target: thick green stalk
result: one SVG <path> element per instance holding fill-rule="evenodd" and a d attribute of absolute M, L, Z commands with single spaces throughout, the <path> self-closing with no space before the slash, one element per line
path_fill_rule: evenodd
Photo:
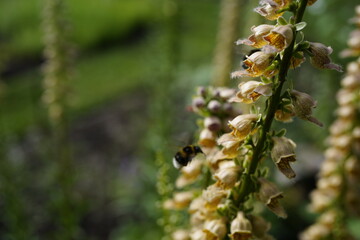
<path fill-rule="evenodd" d="M 270 96 L 270 101 L 264 124 L 261 130 L 258 142 L 254 149 L 252 159 L 246 173 L 244 176 L 241 186 L 238 201 L 236 202 L 240 203 L 244 201 L 246 196 L 253 191 L 250 176 L 255 173 L 258 165 L 264 154 L 264 148 L 268 133 L 269 133 L 274 116 L 280 102 L 281 94 L 283 85 L 285 82 L 295 44 L 296 34 L 295 34 L 294 38 L 289 46 L 285 49 L 283 58 L 281 62 L 278 77 L 278 85 L 275 90 L 271 98 Z M 301 22 L 308 0 L 301 0 L 300 5 L 295 17 L 295 23 Z"/>

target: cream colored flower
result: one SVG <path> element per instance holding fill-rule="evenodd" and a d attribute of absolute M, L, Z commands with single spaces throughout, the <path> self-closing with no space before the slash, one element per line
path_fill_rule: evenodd
<path fill-rule="evenodd" d="M 273 137 L 272 139 L 274 144 L 272 149 L 271 152 L 271 157 L 274 162 L 278 168 L 286 177 L 290 178 L 290 179 L 295 177 L 296 175 L 290 165 L 290 162 L 294 162 L 296 161 L 295 154 L 295 149 L 296 145 L 292 140 L 285 137 Z"/>
<path fill-rule="evenodd" d="M 220 240 L 224 238 L 226 234 L 227 231 L 226 226 L 224 219 L 215 219 L 213 220 L 212 220 L 205 222 L 203 231 L 206 235 L 206 239 L 211 240 Z"/>
<path fill-rule="evenodd" d="M 191 240 L 208 240 L 208 239 L 206 235 L 202 230 L 203 229 L 197 229 L 190 234 L 191 238 Z"/>
<path fill-rule="evenodd" d="M 279 204 L 279 199 L 283 198 L 282 192 L 281 192 L 277 189 L 276 185 L 267 180 L 263 178 L 259 178 L 260 186 L 259 194 L 258 194 L 260 201 L 261 201 L 266 204 L 267 207 L 278 216 L 282 218 L 286 218 L 288 216 L 287 215 L 283 207 Z"/>
<path fill-rule="evenodd" d="M 229 237 L 234 240 L 245 240 L 250 239 L 250 238 L 252 235 L 252 226 L 250 222 L 245 216 L 243 212 L 238 212 L 236 218 L 231 222 L 230 231 Z"/>
<path fill-rule="evenodd" d="M 239 175 L 241 170 L 240 166 L 236 166 L 233 161 L 225 161 L 230 163 L 230 166 L 229 164 L 225 165 L 226 164 L 220 164 L 218 171 L 214 174 L 215 179 L 218 181 L 219 185 L 225 189 L 228 189 L 233 187 L 238 180 Z"/>
<path fill-rule="evenodd" d="M 232 134 L 230 133 L 225 133 L 227 134 L 223 134 L 218 140 L 218 144 L 223 146 L 217 157 L 219 158 L 221 155 L 222 159 L 230 159 L 235 158 L 238 154 L 238 149 L 243 139 L 239 139 Z"/>
<path fill-rule="evenodd" d="M 216 146 L 216 134 L 208 129 L 206 128 L 200 132 L 199 141 L 198 140 L 199 145 L 200 145 L 207 148 L 211 148 L 215 146 Z"/>
<path fill-rule="evenodd" d="M 266 45 L 267 43 L 264 39 L 263 37 L 269 33 L 274 27 L 273 25 L 263 24 L 261 25 L 252 27 L 251 30 L 254 33 L 247 39 L 239 40 L 235 43 L 238 45 L 243 44 L 254 47 L 255 48 L 260 48 Z"/>
<path fill-rule="evenodd" d="M 218 205 L 221 201 L 227 194 L 227 191 L 223 190 L 221 187 L 216 184 L 214 184 L 209 186 L 208 186 L 206 190 L 203 191 L 202 196 L 205 202 L 205 207 L 206 207 L 210 209 L 216 209 Z"/>
<path fill-rule="evenodd" d="M 200 156 L 198 155 L 194 157 L 191 163 L 186 166 L 182 167 L 180 170 L 182 174 L 179 177 L 176 181 L 176 187 L 178 188 L 182 188 L 194 182 L 198 177 L 201 173 L 201 171 L 204 160 L 197 156 Z"/>
<path fill-rule="evenodd" d="M 255 11 L 269 20 L 275 20 L 280 17 L 284 13 L 279 10 L 285 9 L 289 5 L 291 1 L 289 0 L 261 0 L 260 2 L 260 6 L 256 8 L 255 7 Z"/>
<path fill-rule="evenodd" d="M 188 207 L 192 200 L 194 196 L 194 193 L 191 191 L 187 191 L 183 192 L 180 192 L 174 193 L 173 199 L 175 204 L 175 207 L 178 209 L 182 209 L 186 207 Z"/>
<path fill-rule="evenodd" d="M 249 81 L 245 82 L 242 82 L 238 85 L 239 91 L 237 92 L 235 97 L 232 98 L 228 101 L 234 102 L 254 103 L 260 96 L 271 96 L 272 94 L 272 89 L 271 84 L 265 84 L 261 82 L 255 81 Z"/>
<path fill-rule="evenodd" d="M 288 24 L 290 25 L 282 25 L 278 26 L 271 30 L 269 34 L 265 36 L 264 35 L 264 40 L 268 42 L 268 44 L 276 48 L 278 50 L 276 51 L 281 51 L 288 47 L 292 41 L 293 39 L 293 32 L 292 25 Z"/>
<path fill-rule="evenodd" d="M 252 54 L 246 58 L 243 62 L 246 67 L 246 70 L 236 71 L 231 74 L 233 78 L 239 77 L 243 77 L 247 76 L 256 77 L 263 75 L 267 77 L 270 77 L 276 74 L 275 70 L 270 70 L 268 69 L 271 64 L 274 57 L 274 54 L 270 53 L 266 53 L 261 51 L 259 51 Z"/>
<path fill-rule="evenodd" d="M 302 119 L 307 120 L 316 124 L 321 127 L 324 125 L 318 120 L 314 117 L 312 115 L 312 108 L 316 108 L 316 103 L 311 96 L 305 93 L 294 90 L 292 90 L 291 93 L 292 102 L 294 107 L 294 111 L 297 116 Z"/>
<path fill-rule="evenodd" d="M 332 52 L 333 51 L 331 47 L 327 47 L 321 43 L 310 42 L 310 46 L 309 51 L 314 55 L 310 57 L 310 61 L 312 65 L 318 68 L 323 69 L 332 69 L 337 71 L 342 72 L 342 67 L 339 65 L 332 63 L 330 58 L 329 56 Z"/>
<path fill-rule="evenodd" d="M 190 240 L 190 235 L 188 230 L 183 229 L 180 229 L 176 230 L 176 231 L 172 233 L 172 239 L 175 240 Z"/>
<path fill-rule="evenodd" d="M 232 130 L 231 134 L 237 138 L 238 140 L 242 140 L 244 139 L 250 134 L 254 131 L 253 127 L 258 118 L 258 115 L 254 114 L 243 114 L 245 115 L 240 115 L 233 119 L 234 120 L 229 121 L 229 126 Z"/>
<path fill-rule="evenodd" d="M 360 87 L 360 72 L 357 74 L 349 74 L 344 77 L 341 81 L 342 88 L 343 87 L 349 89 L 355 89 Z"/>

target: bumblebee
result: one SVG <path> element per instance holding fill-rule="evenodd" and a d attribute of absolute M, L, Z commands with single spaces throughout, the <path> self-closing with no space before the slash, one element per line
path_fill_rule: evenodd
<path fill-rule="evenodd" d="M 188 145 L 184 147 L 181 150 L 176 153 L 173 159 L 173 164 L 175 168 L 179 169 L 184 166 L 187 166 L 196 155 L 203 152 L 199 146 L 192 145 Z"/>

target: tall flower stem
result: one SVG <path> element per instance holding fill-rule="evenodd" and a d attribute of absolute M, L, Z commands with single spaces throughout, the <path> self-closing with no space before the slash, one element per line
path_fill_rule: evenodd
<path fill-rule="evenodd" d="M 254 149 L 252 159 L 245 175 L 244 176 L 243 182 L 241 185 L 239 196 L 237 202 L 240 203 L 244 201 L 246 196 L 253 191 L 250 176 L 254 174 L 260 161 L 264 154 L 264 148 L 267 137 L 271 127 L 274 116 L 280 102 L 281 94 L 283 85 L 285 82 L 295 44 L 296 33 L 290 45 L 285 49 L 283 58 L 281 62 L 278 77 L 278 85 L 277 85 L 273 95 L 270 99 L 270 101 L 264 124 L 260 132 L 259 139 Z M 295 23 L 301 22 L 308 0 L 302 0 L 300 4 L 299 8 L 295 16 Z"/>

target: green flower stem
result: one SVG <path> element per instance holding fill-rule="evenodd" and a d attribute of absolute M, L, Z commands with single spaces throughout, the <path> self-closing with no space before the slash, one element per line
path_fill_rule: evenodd
<path fill-rule="evenodd" d="M 255 172 L 257 168 L 258 164 L 264 155 L 264 148 L 268 133 L 269 133 L 274 116 L 280 102 L 281 95 L 283 84 L 285 83 L 287 74 L 290 64 L 290 62 L 294 48 L 296 36 L 296 31 L 294 37 L 290 45 L 285 49 L 283 59 L 282 59 L 278 76 L 278 84 L 274 93 L 272 97 L 270 97 L 270 102 L 266 117 L 262 128 L 260 134 L 258 142 L 254 149 L 253 155 L 249 167 L 243 177 L 238 198 L 237 201 L 238 205 L 244 201 L 246 196 L 254 191 L 253 185 L 251 181 L 251 177 Z M 295 17 L 295 23 L 301 22 L 308 0 L 301 0 L 300 5 Z"/>

